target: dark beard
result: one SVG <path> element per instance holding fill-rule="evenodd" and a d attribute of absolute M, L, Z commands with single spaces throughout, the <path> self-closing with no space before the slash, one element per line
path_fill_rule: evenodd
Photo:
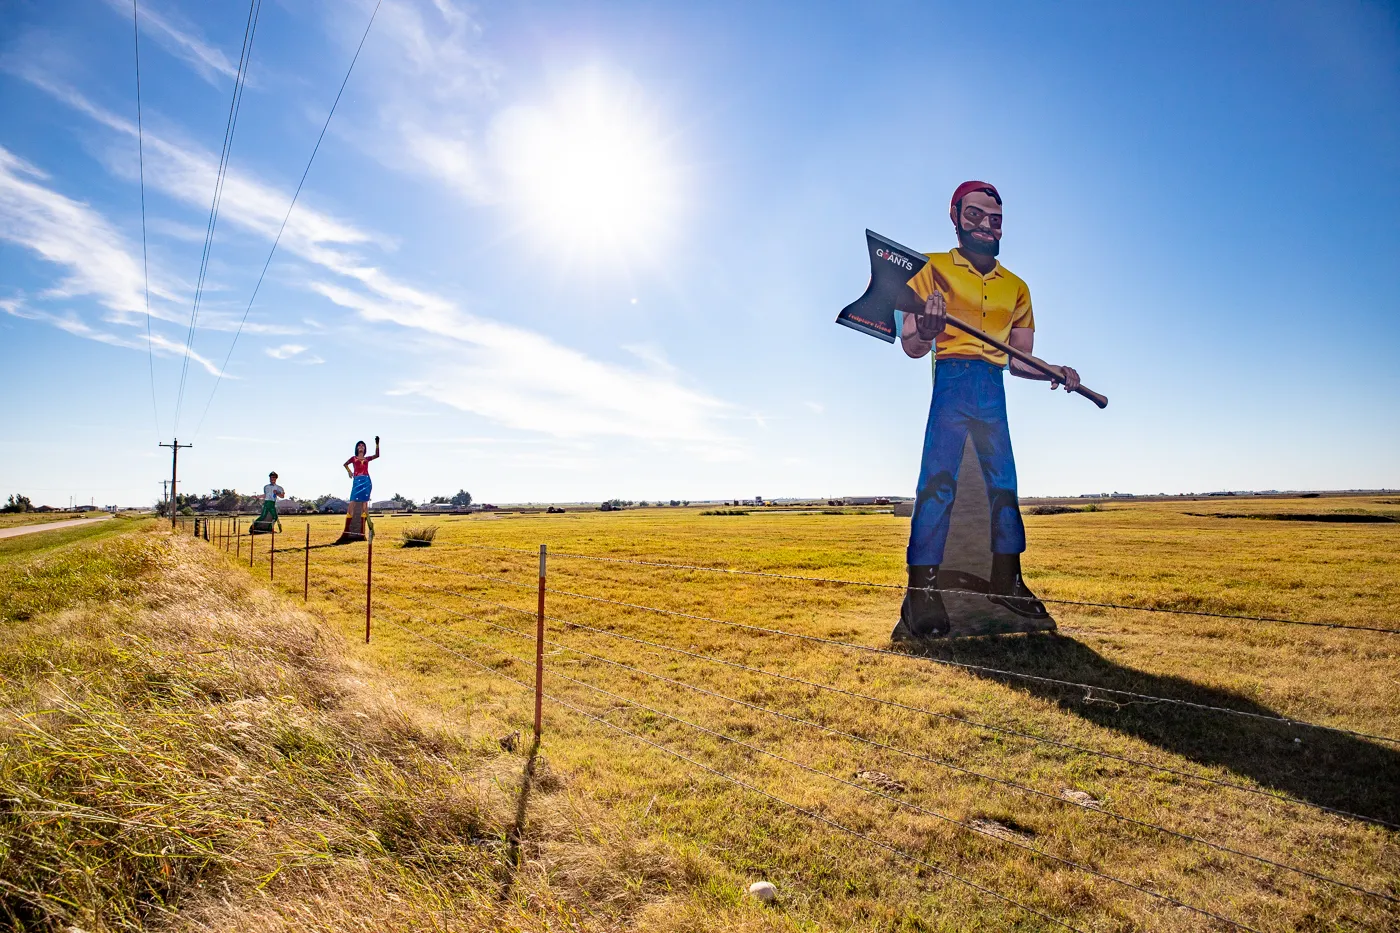
<path fill-rule="evenodd" d="M 959 245 L 962 250 L 996 258 L 999 254 L 1000 243 L 999 239 L 994 239 L 988 244 L 984 244 L 972 239 L 965 231 L 959 229 L 958 234 Z"/>

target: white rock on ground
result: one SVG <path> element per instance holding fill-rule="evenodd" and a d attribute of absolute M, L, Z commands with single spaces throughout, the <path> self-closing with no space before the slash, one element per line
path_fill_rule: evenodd
<path fill-rule="evenodd" d="M 758 881 L 750 885 L 748 889 L 748 895 L 753 897 L 764 903 L 770 903 L 776 898 L 777 894 L 775 886 L 771 883 L 766 881 Z"/>

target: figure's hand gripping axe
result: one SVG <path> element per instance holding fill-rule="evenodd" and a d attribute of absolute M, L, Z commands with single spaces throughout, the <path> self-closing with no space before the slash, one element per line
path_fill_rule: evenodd
<path fill-rule="evenodd" d="M 896 337 L 895 318 L 896 311 L 923 315 L 925 302 L 908 284 L 928 263 L 928 257 L 866 229 L 871 267 L 871 279 L 865 293 L 838 315 L 836 322 L 893 344 Z M 1013 347 L 950 315 L 946 319 L 948 324 L 1005 353 L 1057 382 L 1063 382 L 1063 373 L 1060 368 Z M 1089 399 L 1101 409 L 1107 406 L 1107 398 L 1081 385 L 1072 391 Z"/>

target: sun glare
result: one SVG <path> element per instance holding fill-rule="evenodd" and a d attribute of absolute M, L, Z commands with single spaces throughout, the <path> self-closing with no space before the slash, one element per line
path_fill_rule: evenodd
<path fill-rule="evenodd" d="M 628 260 L 665 240 L 676 220 L 677 186 L 676 171 L 658 120 L 649 110 L 640 93 L 621 82 L 592 71 L 580 77 L 545 107 L 517 107 L 502 115 L 495 128 L 496 151 L 510 183 L 511 200 L 522 209 L 527 229 L 543 238 L 548 247 L 596 259 L 610 256 Z"/>

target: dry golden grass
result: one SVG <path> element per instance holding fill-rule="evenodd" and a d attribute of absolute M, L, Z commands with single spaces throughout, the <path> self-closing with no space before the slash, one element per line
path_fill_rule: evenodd
<path fill-rule="evenodd" d="M 1019 842 L 1263 930 L 1380 929 L 1400 924 L 1396 830 L 1326 812 L 1319 804 L 1400 824 L 1400 756 L 1395 745 L 1310 729 L 1141 702 L 1130 703 L 933 663 L 956 661 L 1396 736 L 1398 635 L 1060 605 L 1060 634 L 947 642 L 912 658 L 872 654 L 551 594 L 551 616 L 929 710 L 915 714 L 550 622 L 549 692 L 706 764 L 1085 930 L 1226 929 L 1227 925 L 1011 844 Z M 431 552 L 375 548 L 375 638 L 355 654 L 390 671 L 448 722 L 473 722 L 484 712 L 510 728 L 529 729 L 529 692 L 421 640 L 408 630 L 526 682 L 533 643 L 488 624 L 532 631 L 536 545 L 549 543 L 551 588 L 884 648 L 900 591 L 597 563 L 562 557 L 569 552 L 898 584 L 908 521 L 885 515 L 700 516 L 695 510 L 653 509 L 619 513 L 445 518 Z M 1029 517 L 1028 575 L 1043 596 L 1399 628 L 1400 524 L 1331 524 L 1224 518 L 1188 514 L 1356 509 L 1400 516 L 1391 499 L 1327 498 L 1106 504 L 1099 512 Z M 1044 920 L 910 864 L 554 704 L 547 704 L 545 754 L 570 785 L 596 797 L 634 832 L 712 857 L 737 879 L 772 879 L 782 892 L 776 908 L 760 916 L 833 929 L 890 930 L 1048 927 Z M 312 548 L 312 609 L 348 635 L 363 637 L 365 547 Z M 631 915 L 639 929 L 716 929 L 738 890 L 701 887 L 659 911 Z M 865 745 L 587 657 L 584 651 L 969 770 L 983 777 Z M 646 704 L 842 779 L 877 770 L 908 787 L 887 800 L 629 705 Z M 1136 825 L 1055 798 L 1080 795 L 1113 812 L 1380 892 L 1377 898 Z M 958 719 L 1012 730 L 1155 765 L 1159 770 L 997 732 Z M 300 594 L 302 554 L 292 549 L 278 554 L 279 585 Z M 334 537 L 339 519 L 310 519 L 317 543 Z M 381 518 L 378 541 L 392 541 L 405 519 Z M 1224 787 L 1160 770 L 1171 769 L 1261 792 Z M 989 830 L 982 835 L 908 805 Z M 265 543 L 259 542 L 257 574 L 267 571 Z"/>
<path fill-rule="evenodd" d="M 0 553 L 0 596 L 12 610 L 0 628 L 0 927 L 26 931 L 180 930 L 608 930 L 645 914 L 679 892 L 737 886 L 707 855 L 627 830 L 547 759 L 538 760 L 527 785 L 524 751 L 508 752 L 497 741 L 505 732 L 488 699 L 467 722 L 426 717 L 394 680 L 345 656 L 341 638 L 199 542 L 124 523 L 123 535 L 86 529 L 60 547 Z M 784 929 L 754 907 L 735 906 L 736 928 Z M 522 799 L 528 799 L 528 831 L 521 838 L 514 829 Z M 510 856 L 519 837 L 520 868 Z"/>
<path fill-rule="evenodd" d="M 310 611 L 300 610 L 302 524 L 286 518 L 269 591 L 268 537 L 257 539 L 250 579 L 246 537 L 239 558 L 148 524 L 112 523 L 0 543 L 0 921 L 20 930 L 613 930 L 678 931 L 1050 929 L 1049 922 L 905 860 L 550 702 L 542 758 L 502 749 L 499 738 L 530 731 L 530 691 L 496 674 L 530 682 L 536 545 L 549 543 L 551 588 L 883 648 L 900 592 L 577 560 L 569 552 L 897 583 L 907 521 L 880 514 L 701 516 L 694 510 L 656 510 L 439 520 L 432 550 L 393 547 L 407 519 L 376 519 L 374 641 L 363 645 L 365 545 L 312 548 Z M 1397 896 L 1397 830 L 1324 812 L 1322 804 L 1400 823 L 1396 747 L 1317 730 L 1103 698 L 934 663 L 953 660 L 1395 735 L 1397 635 L 1060 606 L 1060 635 L 952 641 L 911 657 L 869 653 L 551 594 L 547 683 L 550 694 L 663 746 L 1084 930 L 1227 930 L 1227 925 L 1047 857 L 1055 855 L 1264 930 L 1391 929 L 1400 921 L 1395 903 L 1108 817 L 1095 807 Z M 1110 504 L 1101 511 L 1029 518 L 1028 574 L 1045 596 L 1395 627 L 1391 603 L 1400 575 L 1400 524 L 1340 525 L 1192 516 L 1186 512 L 1397 510 L 1389 500 L 1339 499 Z M 563 625 L 559 618 L 928 710 L 914 713 Z M 904 750 L 877 748 L 617 666 L 623 664 Z M 759 877 L 778 884 L 779 901 L 765 909 L 741 895 Z M 311 518 L 317 544 L 337 536 L 340 519 Z M 753 748 L 692 729 L 661 714 L 682 717 Z M 1053 739 L 1054 746 L 985 726 Z M 1067 744 L 1135 760 L 1105 759 Z"/>

